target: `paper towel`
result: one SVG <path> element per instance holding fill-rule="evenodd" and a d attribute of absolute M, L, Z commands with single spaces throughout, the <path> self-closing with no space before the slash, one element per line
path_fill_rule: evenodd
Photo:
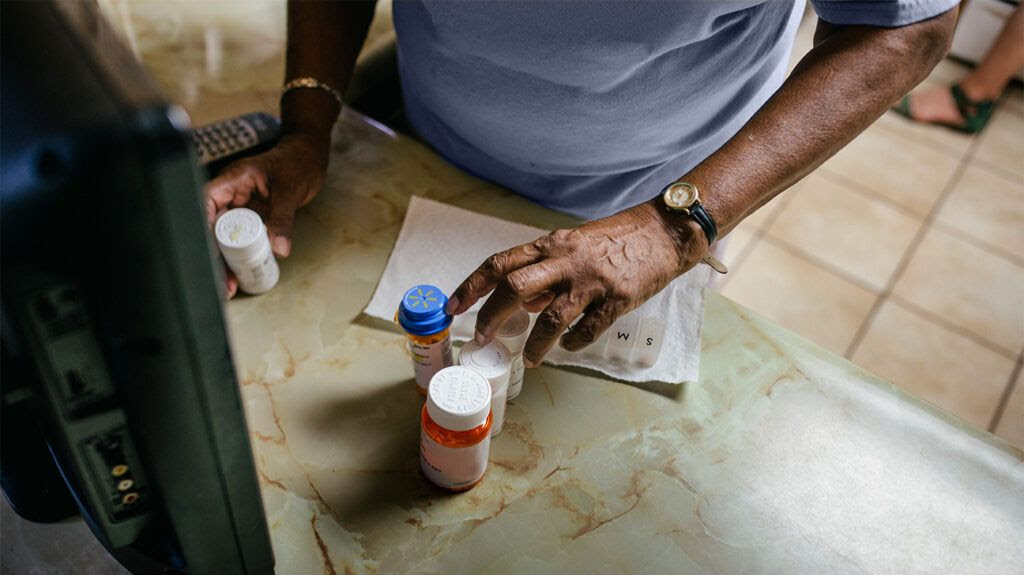
<path fill-rule="evenodd" d="M 391 321 L 405 291 L 411 286 L 424 283 L 436 285 L 448 295 L 491 254 L 534 240 L 548 231 L 502 220 L 418 197 L 412 197 L 397 241 L 373 296 L 365 310 L 368 315 Z M 656 318 L 666 323 L 662 346 L 656 363 L 646 367 L 608 357 L 596 357 L 585 349 L 575 353 L 568 352 L 556 344 L 545 358 L 546 363 L 583 367 L 598 370 L 612 377 L 628 381 L 658 381 L 670 383 L 698 380 L 700 338 L 704 305 L 704 289 L 710 278 L 710 267 L 699 264 L 621 320 L 627 322 L 632 318 Z M 451 330 L 455 339 L 465 341 L 472 338 L 481 301 L 468 311 L 455 319 Z"/>

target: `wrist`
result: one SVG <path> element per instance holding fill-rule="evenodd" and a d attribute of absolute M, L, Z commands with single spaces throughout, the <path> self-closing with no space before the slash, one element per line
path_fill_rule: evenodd
<path fill-rule="evenodd" d="M 281 99 L 281 127 L 282 135 L 297 134 L 322 143 L 325 148 L 329 146 L 334 124 L 340 112 L 338 104 L 330 94 L 320 90 L 304 89 L 293 90 L 283 95 Z"/>
<path fill-rule="evenodd" d="M 700 262 L 704 256 L 708 253 L 709 245 L 706 235 L 700 225 L 691 217 L 685 214 L 667 210 L 659 198 L 655 198 L 635 207 L 641 217 L 646 221 L 653 231 L 666 239 L 672 247 L 678 259 L 677 264 L 677 274 L 681 274 Z"/>
<path fill-rule="evenodd" d="M 307 178 L 320 179 L 324 177 L 329 163 L 330 149 L 329 140 L 325 141 L 317 135 L 298 131 L 282 135 L 272 151 L 278 153 L 283 162 L 295 167 L 296 173 L 303 179 Z"/>

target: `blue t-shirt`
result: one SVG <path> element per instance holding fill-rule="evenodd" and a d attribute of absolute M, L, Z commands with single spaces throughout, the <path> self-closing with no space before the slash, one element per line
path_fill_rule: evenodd
<path fill-rule="evenodd" d="M 393 7 L 403 93 L 408 118 L 419 135 L 450 161 L 469 172 L 509 188 L 545 206 L 589 219 L 605 216 L 652 198 L 666 185 L 694 167 L 731 138 L 781 85 L 804 0 L 634 1 L 473 1 L 395 0 Z M 957 0 L 812 0 L 821 18 L 832 23 L 898 26 L 935 16 L 955 5 Z"/>

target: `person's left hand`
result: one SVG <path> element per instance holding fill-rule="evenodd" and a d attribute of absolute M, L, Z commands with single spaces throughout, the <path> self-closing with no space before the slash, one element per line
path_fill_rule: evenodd
<path fill-rule="evenodd" d="M 458 315 L 493 290 L 478 314 L 475 339 L 480 343 L 490 342 L 506 318 L 520 306 L 536 312 L 542 310 L 526 344 L 523 361 L 530 367 L 537 366 L 561 335 L 561 346 L 570 351 L 577 351 L 592 343 L 618 318 L 656 294 L 675 278 L 696 265 L 707 252 L 707 240 L 701 228 L 690 217 L 666 212 L 653 200 L 608 217 L 589 222 L 577 228 L 558 230 L 529 243 L 492 255 L 458 287 L 449 300 L 447 312 Z M 566 334 L 566 329 L 582 314 L 582 318 Z"/>

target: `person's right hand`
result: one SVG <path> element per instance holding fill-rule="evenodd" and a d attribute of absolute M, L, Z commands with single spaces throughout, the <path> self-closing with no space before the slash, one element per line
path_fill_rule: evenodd
<path fill-rule="evenodd" d="M 315 197 L 325 180 L 330 143 L 302 133 L 291 133 L 283 136 L 273 148 L 261 154 L 236 161 L 224 168 L 216 178 L 207 183 L 204 189 L 208 224 L 213 226 L 220 214 L 232 208 L 245 206 L 259 213 L 266 224 L 273 252 L 280 258 L 286 258 L 291 252 L 291 234 L 296 211 Z M 230 299 L 237 290 L 237 281 L 228 269 L 227 280 L 227 294 Z"/>

